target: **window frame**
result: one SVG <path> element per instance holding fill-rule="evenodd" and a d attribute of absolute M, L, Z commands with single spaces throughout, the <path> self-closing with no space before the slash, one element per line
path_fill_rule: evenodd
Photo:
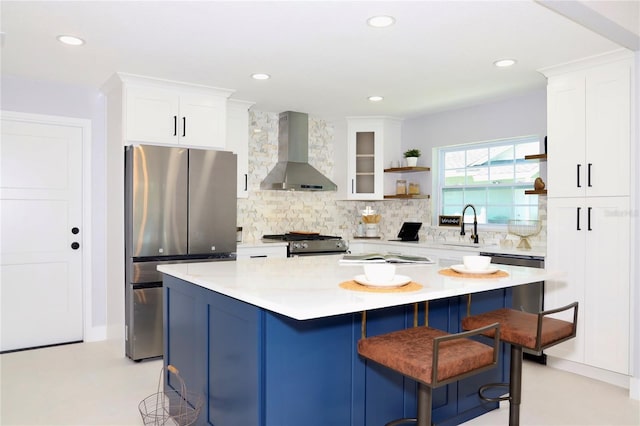
<path fill-rule="evenodd" d="M 436 196 L 434 214 L 434 223 L 438 224 L 438 216 L 442 214 L 448 215 L 453 214 L 460 215 L 465 204 L 474 204 L 478 209 L 478 225 L 483 229 L 493 229 L 504 232 L 507 228 L 507 221 L 512 218 L 533 219 L 539 219 L 540 209 L 538 195 L 525 195 L 524 190 L 533 188 L 533 184 L 536 177 L 541 176 L 542 171 L 539 162 L 535 161 L 525 160 L 524 155 L 539 154 L 542 139 L 541 135 L 527 135 L 501 139 L 444 146 L 434 148 L 433 158 L 437 160 L 437 172 L 435 177 L 434 192 Z M 508 182 L 491 183 L 491 168 L 497 169 L 507 165 L 492 161 L 491 149 L 496 149 L 512 147 L 513 157 L 508 161 L 508 165 L 513 168 L 512 179 Z M 459 206 L 461 210 L 454 213 L 450 211 L 445 213 L 445 191 L 449 190 L 450 194 L 457 189 L 461 190 L 462 200 L 460 204 L 452 203 L 448 206 Z M 490 189 L 510 189 L 511 202 L 502 204 L 489 202 Z M 457 167 L 445 168 L 445 154 L 462 151 L 465 153 L 463 167 Z M 468 151 L 487 149 L 486 161 L 470 167 L 467 160 Z M 452 185 L 445 185 L 445 178 L 447 171 L 452 171 L 457 169 L 465 171 L 463 183 Z M 524 181 L 518 179 L 517 164 L 536 166 L 538 171 Z M 485 183 L 477 184 L 469 184 L 468 180 L 471 175 L 468 171 L 477 171 L 483 168 L 487 170 L 486 175 L 489 179 Z M 509 214 L 501 216 L 502 222 L 490 221 L 492 215 L 486 211 L 495 211 L 500 210 L 509 210 Z M 484 199 L 482 203 L 467 201 L 473 192 L 484 192 Z M 517 156 L 517 145 L 533 144 L 537 147 L 535 151 L 531 148 Z M 473 220 L 473 211 L 469 208 L 465 214 L 465 222 Z M 527 202 L 518 202 L 518 198 Z M 488 214 L 489 218 L 484 217 Z"/>

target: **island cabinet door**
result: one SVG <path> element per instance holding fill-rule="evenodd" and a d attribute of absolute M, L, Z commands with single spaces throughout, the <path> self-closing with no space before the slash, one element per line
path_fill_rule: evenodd
<path fill-rule="evenodd" d="M 353 354 L 354 366 L 352 383 L 354 399 L 354 420 L 352 425 L 364 425 L 368 426 L 383 425 L 395 419 L 406 417 L 414 417 L 417 409 L 416 401 L 417 391 L 416 383 L 400 374 L 378 364 L 360 357 L 357 352 L 357 341 L 362 337 L 362 314 L 354 315 L 354 341 Z M 366 336 L 371 337 L 408 328 L 413 326 L 413 305 L 403 306 L 374 310 L 366 312 Z"/>
<path fill-rule="evenodd" d="M 206 305 L 201 303 L 201 289 L 196 286 L 187 284 L 173 277 L 165 276 L 163 281 L 164 339 L 164 366 L 172 365 L 178 369 L 181 377 L 184 381 L 188 391 L 202 392 L 206 385 L 206 377 L 202 373 L 206 368 Z M 167 383 L 170 389 L 180 391 L 180 384 L 173 375 L 167 374 Z"/>
<path fill-rule="evenodd" d="M 263 425 L 259 395 L 259 389 L 262 383 L 260 365 L 262 341 L 260 328 L 264 314 L 259 308 L 172 277 L 165 275 L 164 284 L 165 291 L 164 318 L 165 341 L 164 363 L 176 366 L 184 380 L 188 391 L 199 392 L 205 395 L 205 403 L 195 425 L 233 426 Z"/>
<path fill-rule="evenodd" d="M 261 370 L 263 374 L 262 393 L 261 398 L 264 402 L 264 426 L 306 426 L 351 425 L 352 407 L 352 364 L 354 347 L 351 315 L 344 315 L 301 321 L 295 320 L 266 310 L 264 324 L 264 346 Z"/>

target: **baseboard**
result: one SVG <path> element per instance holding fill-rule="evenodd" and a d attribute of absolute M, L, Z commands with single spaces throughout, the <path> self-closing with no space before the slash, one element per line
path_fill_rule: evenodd
<path fill-rule="evenodd" d="M 106 326 L 98 326 L 96 327 L 91 327 L 85 330 L 84 337 L 84 341 L 87 342 L 101 341 L 106 340 L 107 336 L 107 330 Z"/>
<path fill-rule="evenodd" d="M 547 361 L 547 365 L 553 368 L 577 374 L 627 389 L 630 389 L 630 376 L 610 371 L 587 365 L 554 357 L 554 356 L 548 354 Z"/>
<path fill-rule="evenodd" d="M 640 400 L 640 377 L 631 377 L 630 379 L 629 394 L 630 398 L 636 400 Z"/>

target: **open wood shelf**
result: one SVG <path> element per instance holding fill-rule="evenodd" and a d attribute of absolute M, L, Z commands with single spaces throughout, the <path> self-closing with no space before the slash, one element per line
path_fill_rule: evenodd
<path fill-rule="evenodd" d="M 533 189 L 535 190 L 525 190 L 525 194 L 528 195 L 547 195 L 547 189 L 537 190 Z"/>
<path fill-rule="evenodd" d="M 524 159 L 527 160 L 547 160 L 547 154 L 545 153 L 543 154 L 537 154 L 529 155 L 525 155 Z"/>
<path fill-rule="evenodd" d="M 402 173 L 421 172 L 425 172 L 430 171 L 430 167 L 398 167 L 396 168 L 390 168 L 384 169 L 385 174 L 386 173 Z"/>
<path fill-rule="evenodd" d="M 425 194 L 401 194 L 399 195 L 385 195 L 384 198 L 387 199 L 429 199 L 431 195 Z"/>

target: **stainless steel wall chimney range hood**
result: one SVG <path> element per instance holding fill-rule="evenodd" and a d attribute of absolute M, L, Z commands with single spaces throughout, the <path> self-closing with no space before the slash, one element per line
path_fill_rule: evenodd
<path fill-rule="evenodd" d="M 320 191 L 336 191 L 338 186 L 308 163 L 308 114 L 290 111 L 280 113 L 279 117 L 278 154 L 278 162 L 271 171 L 261 183 L 260 188 L 264 190 Z"/>

